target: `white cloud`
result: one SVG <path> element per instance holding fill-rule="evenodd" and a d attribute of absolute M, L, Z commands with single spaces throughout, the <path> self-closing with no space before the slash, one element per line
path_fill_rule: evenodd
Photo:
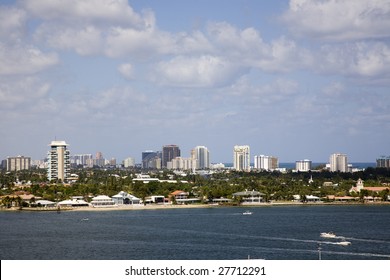
<path fill-rule="evenodd" d="M 118 70 L 125 78 L 130 80 L 134 78 L 134 71 L 133 66 L 129 63 L 125 63 L 127 64 L 121 64 L 118 68 Z"/>
<path fill-rule="evenodd" d="M 8 46 L 0 43 L 0 75 L 30 74 L 36 73 L 54 65 L 58 63 L 59 61 L 57 54 L 53 53 L 44 53 L 35 47 L 26 45 L 22 46 L 15 45 L 11 46 Z"/>
<path fill-rule="evenodd" d="M 289 27 L 294 33 L 320 39 L 341 41 L 348 40 L 357 40 L 369 38 L 388 38 L 390 34 L 390 2 L 387 0 L 324 0 L 290 0 L 290 9 L 283 15 L 283 19 L 288 23 Z"/>
<path fill-rule="evenodd" d="M 28 76 L 23 78 L 17 77 L 10 78 L 8 77 L 0 78 L 0 109 L 14 109 L 17 105 L 19 109 L 23 104 L 25 109 L 27 104 L 29 109 L 39 102 L 40 100 L 45 99 L 51 87 L 49 83 L 41 81 L 41 80 L 35 77 Z"/>
<path fill-rule="evenodd" d="M 47 20 L 64 21 L 73 24 L 83 22 L 89 23 L 93 22 L 97 23 L 102 22 L 109 22 L 117 24 L 126 24 L 138 27 L 142 27 L 145 23 L 140 15 L 134 12 L 131 6 L 129 6 L 127 0 L 69 0 L 65 1 L 61 0 L 26 0 L 22 3 L 25 9 L 35 16 Z"/>
<path fill-rule="evenodd" d="M 204 55 L 199 57 L 191 57 L 179 56 L 167 61 L 160 62 L 156 68 L 156 75 L 157 81 L 165 85 L 189 87 L 218 87 L 226 85 L 246 71 L 246 69 L 231 63 L 228 59 L 218 56 Z"/>
<path fill-rule="evenodd" d="M 317 58 L 317 71 L 333 74 L 340 74 L 348 76 L 362 77 L 380 80 L 382 84 L 385 79 L 390 84 L 390 49 L 388 45 L 380 42 L 358 42 L 354 43 L 349 43 L 341 45 L 326 45 L 321 47 L 320 54 Z"/>
<path fill-rule="evenodd" d="M 0 7 L 0 37 L 4 43 L 4 41 L 18 41 L 20 37 L 22 37 L 25 32 L 25 24 L 27 17 L 26 11 L 13 7 Z"/>

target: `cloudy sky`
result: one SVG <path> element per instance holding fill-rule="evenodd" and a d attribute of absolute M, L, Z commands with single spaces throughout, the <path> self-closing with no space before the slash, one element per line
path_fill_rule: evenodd
<path fill-rule="evenodd" d="M 379 155 L 390 155 L 390 0 L 284 0 L 268 1 L 246 0 L 204 0 L 192 1 L 170 0 L 21 0 L 17 1 L 2 1 L 0 5 L 0 157 L 23 155 L 38 159 L 44 158 L 50 142 L 55 139 L 68 141 L 72 153 L 95 153 L 100 150 L 106 158 L 116 157 L 120 161 L 130 156 L 139 162 L 143 150 L 160 150 L 164 144 L 179 144 L 183 156 L 189 157 L 191 148 L 201 144 L 209 148 L 212 162 L 231 162 L 233 145 L 251 145 L 251 157 L 262 154 L 277 156 L 282 163 L 306 158 L 319 162 L 327 162 L 330 154 L 337 152 L 347 153 L 350 161 L 374 161 Z"/>

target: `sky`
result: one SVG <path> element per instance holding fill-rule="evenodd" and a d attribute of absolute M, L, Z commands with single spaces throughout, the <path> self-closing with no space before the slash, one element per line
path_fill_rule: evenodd
<path fill-rule="evenodd" d="M 278 157 L 281 163 L 309 159 L 315 162 L 327 162 L 331 153 L 346 153 L 350 162 L 374 162 L 380 155 L 390 155 L 390 0 L 277 0 L 273 1 L 241 0 L 186 1 L 172 0 L 22 0 L 18 1 L 2 1 L 0 5 L 0 158 L 21 155 L 43 160 L 53 139 L 66 141 L 72 154 L 102 152 L 107 159 L 114 157 L 119 162 L 130 156 L 140 163 L 142 150 L 161 151 L 163 145 L 178 144 L 183 157 L 189 157 L 191 149 L 199 145 L 209 147 L 211 162 L 232 162 L 234 145 L 250 145 L 252 161 L 254 155 L 270 155 Z"/>

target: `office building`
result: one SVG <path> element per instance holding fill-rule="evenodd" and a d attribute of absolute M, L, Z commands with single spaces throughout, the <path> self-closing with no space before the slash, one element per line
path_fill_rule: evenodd
<path fill-rule="evenodd" d="M 52 141 L 50 145 L 50 150 L 48 153 L 48 180 L 50 181 L 55 180 L 59 180 L 63 181 L 67 179 L 70 175 L 70 152 L 67 148 L 68 144 L 64 141 Z"/>
<path fill-rule="evenodd" d="M 204 146 L 196 146 L 191 152 L 191 157 L 197 161 L 196 169 L 209 169 L 210 166 L 209 153 L 208 149 Z"/>
<path fill-rule="evenodd" d="M 233 156 L 233 168 L 238 171 L 250 171 L 250 148 L 248 145 L 240 146 L 236 145 L 235 147 L 234 145 Z"/>
<path fill-rule="evenodd" d="M 302 160 L 296 161 L 295 168 L 296 171 L 303 172 L 307 172 L 311 170 L 312 166 L 312 161 L 308 160 L 309 159 L 306 159 Z"/>
<path fill-rule="evenodd" d="M 180 150 L 178 146 L 176 145 L 164 145 L 162 149 L 162 168 L 167 168 L 167 163 L 171 161 L 172 161 L 173 158 L 180 157 Z"/>
<path fill-rule="evenodd" d="M 337 153 L 330 155 L 330 162 L 329 160 L 330 167 L 330 171 L 333 172 L 347 172 L 349 171 L 347 158 L 346 154 Z"/>
<path fill-rule="evenodd" d="M 31 166 L 31 159 L 30 157 L 18 156 L 16 157 L 8 157 L 6 160 L 6 170 L 8 171 L 12 171 L 29 170 Z"/>
<path fill-rule="evenodd" d="M 142 168 L 145 169 L 161 169 L 161 158 L 162 154 L 160 150 L 156 152 L 149 150 L 146 151 L 142 152 Z"/>
<path fill-rule="evenodd" d="M 257 155 L 259 156 L 254 156 L 254 168 L 258 170 L 263 170 L 270 171 L 279 168 L 279 161 L 277 157 L 271 156 L 261 155 Z"/>

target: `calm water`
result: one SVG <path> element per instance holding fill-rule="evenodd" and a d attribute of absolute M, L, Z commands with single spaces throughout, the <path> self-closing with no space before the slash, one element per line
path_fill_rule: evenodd
<path fill-rule="evenodd" d="M 334 241 L 318 237 L 321 232 L 333 231 L 339 236 L 344 236 L 352 243 L 349 247 L 323 243 L 321 247 L 322 259 L 366 259 L 373 260 L 390 259 L 390 206 L 271 206 L 273 207 L 186 209 L 91 212 L 0 212 L 0 259 L 9 259 L 168 259 L 244 259 L 248 257 L 275 260 L 289 260 L 318 259 L 318 241 Z M 253 215 L 241 215 L 247 209 L 252 211 Z"/>

